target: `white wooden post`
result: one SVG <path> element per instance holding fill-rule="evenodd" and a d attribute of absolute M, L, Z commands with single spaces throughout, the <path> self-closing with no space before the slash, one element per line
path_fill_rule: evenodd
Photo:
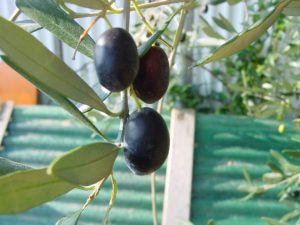
<path fill-rule="evenodd" d="M 193 165 L 194 142 L 195 126 L 195 111 L 191 109 L 173 109 L 171 115 L 171 124 L 170 131 L 171 139 L 170 150 L 168 158 L 166 181 L 163 212 L 163 225 L 175 225 L 179 224 L 179 221 L 188 221 L 190 217 L 191 200 Z"/>

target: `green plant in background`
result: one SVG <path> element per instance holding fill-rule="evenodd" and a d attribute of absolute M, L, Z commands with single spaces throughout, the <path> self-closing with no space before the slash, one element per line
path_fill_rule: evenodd
<path fill-rule="evenodd" d="M 153 2 L 131 1 L 124 0 L 124 8 L 119 8 L 113 0 L 59 0 L 17 0 L 15 5 L 19 8 L 10 20 L 0 17 L 0 40 L 1 58 L 9 65 L 53 99 L 62 107 L 98 135 L 103 141 L 80 146 L 57 158 L 45 169 L 35 169 L 4 159 L 0 166 L 0 214 L 19 213 L 47 202 L 75 188 L 92 190 L 91 195 L 81 209 L 69 216 L 60 220 L 57 224 L 64 225 L 76 225 L 82 213 L 98 194 L 106 180 L 110 177 L 112 181 L 112 196 L 103 223 L 107 224 L 109 212 L 115 203 L 117 191 L 117 182 L 113 174 L 114 161 L 121 150 L 124 150 L 128 166 L 136 174 L 147 174 L 155 171 L 165 160 L 169 147 L 169 135 L 164 121 L 160 115 L 162 108 L 162 100 L 159 101 L 157 112 L 150 108 L 146 108 L 141 100 L 147 103 L 152 103 L 163 97 L 169 82 L 168 77 L 169 69 L 165 66 L 167 59 L 161 60 L 164 54 L 155 55 L 162 63 L 159 69 L 152 59 L 147 59 L 145 65 L 141 64 L 156 43 L 165 46 L 170 68 L 174 66 L 176 53 L 182 39 L 187 13 L 191 10 L 201 8 L 201 12 L 206 12 L 206 6 L 194 0 L 162 0 Z M 121 97 L 122 103 L 117 113 L 111 110 L 112 106 L 107 104 L 98 95 L 93 88 L 88 85 L 69 67 L 60 59 L 51 52 L 29 32 L 42 28 L 47 29 L 63 42 L 74 48 L 74 60 L 77 50 L 95 61 L 100 84 Z M 217 48 L 209 55 L 203 58 L 197 58 L 190 66 L 195 67 L 219 60 L 240 52 L 266 32 L 269 27 L 279 19 L 283 10 L 296 0 L 283 0 L 264 7 L 270 9 L 263 16 L 259 15 L 259 21 L 255 23 L 256 19 L 250 22 L 251 26 L 245 26 L 245 30 Z M 89 110 L 94 110 L 113 118 L 120 118 L 120 131 L 115 140 L 110 140 L 87 115 Z M 199 97 L 195 91 L 193 85 L 179 86 L 175 84 L 170 89 L 171 93 L 180 93 L 179 101 L 189 107 L 196 107 Z M 143 23 L 146 39 L 140 39 L 138 49 L 129 31 L 129 10 L 135 10 Z M 103 33 L 97 43 L 87 34 L 99 19 L 103 19 L 111 29 Z M 169 12 L 159 20 L 145 17 L 144 10 L 159 7 L 166 6 Z M 123 14 L 124 29 L 113 28 L 107 14 Z M 225 39 L 215 31 L 202 16 L 201 30 L 220 39 Z M 84 17 L 96 17 L 85 31 L 74 19 Z M 235 30 L 224 16 L 215 17 L 216 23 L 235 33 Z M 146 66 L 145 72 L 148 84 L 134 83 L 139 75 L 138 70 Z M 256 78 L 252 73 L 250 81 L 243 77 L 243 86 L 256 82 L 266 75 L 258 73 Z M 15 22 L 21 12 L 34 20 L 28 24 Z M 70 3 L 89 9 L 91 12 L 75 12 L 69 7 Z M 245 106 L 243 110 L 249 110 L 247 103 L 249 96 L 248 92 L 241 100 Z M 293 57 L 298 54 L 294 50 L 294 41 L 287 50 Z M 249 58 L 249 64 L 259 62 L 260 58 Z M 179 100 L 175 95 L 171 95 L 171 101 L 175 103 Z M 136 104 L 131 108 L 128 103 L 130 97 Z M 226 1 L 209 1 L 208 4 L 218 4 Z M 239 69 L 246 71 L 250 69 L 241 64 Z M 88 106 L 88 110 L 81 110 L 80 104 Z M 152 68 L 158 69 L 159 73 L 150 73 Z M 178 17 L 179 23 L 174 25 L 173 20 Z M 232 5 L 241 1 L 227 1 Z M 158 141 L 158 137 L 165 137 L 163 141 Z M 231 70 L 236 70 L 235 65 L 231 65 Z M 164 77 L 152 77 L 157 74 Z M 156 126 L 150 126 L 153 120 Z M 157 225 L 157 217 L 153 222 Z M 168 28 L 172 22 L 173 28 Z M 163 78 L 164 83 L 158 83 Z M 156 87 L 164 89 L 158 91 Z M 244 60 L 240 59 L 239 65 Z"/>

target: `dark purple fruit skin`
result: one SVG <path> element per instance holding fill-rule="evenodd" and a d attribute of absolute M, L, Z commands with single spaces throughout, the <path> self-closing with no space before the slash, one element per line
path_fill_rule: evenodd
<path fill-rule="evenodd" d="M 125 125 L 124 132 L 124 141 L 125 145 L 124 152 L 127 165 L 134 174 L 141 175 L 145 175 L 153 172 L 159 168 L 165 161 L 167 157 L 169 151 L 170 139 L 168 129 L 164 120 L 155 110 L 145 107 L 141 111 L 132 113 L 129 117 Z"/>
<path fill-rule="evenodd" d="M 169 65 L 168 58 L 166 54 L 163 49 L 157 46 L 152 46 L 148 52 L 140 59 L 140 64 L 138 74 L 135 80 L 134 79 L 133 87 L 138 97 L 142 100 L 147 103 L 153 103 L 157 101 L 164 95 L 167 90 L 169 82 Z"/>
<path fill-rule="evenodd" d="M 135 78 L 136 78 L 139 66 L 139 60 L 137 48 L 133 38 L 131 36 L 127 31 L 121 28 L 113 28 L 106 31 L 101 35 L 96 44 L 95 49 L 95 53 L 94 58 L 97 75 L 101 85 L 110 91 L 115 92 L 119 92 L 125 89 L 131 85 Z"/>

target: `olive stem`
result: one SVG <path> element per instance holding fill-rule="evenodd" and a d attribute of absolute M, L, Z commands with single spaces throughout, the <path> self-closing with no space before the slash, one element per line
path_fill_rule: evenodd
<path fill-rule="evenodd" d="M 18 7 L 13 13 L 9 19 L 10 21 L 15 22 L 17 18 L 18 18 L 21 13 L 21 11 Z"/>
<path fill-rule="evenodd" d="M 138 5 L 140 9 L 145 9 L 163 6 L 164 5 L 169 5 L 177 3 L 187 3 L 191 1 L 192 0 L 159 0 L 161 1 L 157 1 L 148 3 L 143 3 Z M 97 16 L 101 11 L 94 11 L 96 12 L 88 13 L 77 13 L 73 12 L 71 16 L 73 16 L 73 18 L 80 18 Z M 107 14 L 118 14 L 123 13 L 125 9 L 123 8 L 115 8 L 111 7 L 107 10 Z M 131 8 L 130 6 L 130 11 L 134 11 L 135 10 L 133 6 Z"/>
<path fill-rule="evenodd" d="M 100 181 L 99 181 L 95 187 L 94 191 L 92 193 L 88 198 L 86 202 L 82 208 L 83 211 L 94 199 L 99 193 L 108 177 L 106 177 L 104 178 Z"/>
<path fill-rule="evenodd" d="M 186 18 L 187 12 L 184 8 L 181 12 L 180 20 L 179 23 L 178 27 L 176 31 L 175 37 L 173 45 L 173 49 L 171 53 L 170 52 L 169 61 L 170 68 L 172 68 L 175 62 L 176 54 L 179 43 L 181 39 L 182 33 L 184 26 Z"/>
<path fill-rule="evenodd" d="M 143 14 L 140 9 L 136 1 L 137 0 L 132 0 L 132 2 L 136 12 L 141 19 L 142 21 L 143 22 L 150 33 L 152 34 L 156 31 L 154 29 L 149 22 L 148 22 Z M 165 44 L 168 48 L 172 49 L 173 47 L 165 40 L 161 37 L 158 38 L 164 43 L 162 44 Z"/>
<path fill-rule="evenodd" d="M 122 112 L 120 116 L 121 119 L 119 131 L 119 135 L 117 140 L 121 143 L 123 142 L 124 136 L 124 128 L 129 114 L 128 97 L 128 89 L 130 88 L 128 88 L 121 92 L 122 110 Z M 129 30 L 130 18 L 130 0 L 123 0 L 123 6 L 124 10 L 123 17 L 123 25 L 124 29 L 128 31 Z"/>
<path fill-rule="evenodd" d="M 77 53 L 79 47 L 82 42 L 88 34 L 88 32 L 92 29 L 99 19 L 105 17 L 106 11 L 107 10 L 103 10 L 102 12 L 98 14 L 98 15 L 90 24 L 86 30 L 84 30 L 84 31 L 81 35 L 79 40 L 76 46 L 72 59 L 75 60 L 75 57 Z"/>
<path fill-rule="evenodd" d="M 131 85 L 130 90 L 131 95 L 133 98 L 137 107 L 137 110 L 140 111 L 142 107 L 142 105 L 137 96 L 135 91 L 133 87 L 133 85 Z"/>

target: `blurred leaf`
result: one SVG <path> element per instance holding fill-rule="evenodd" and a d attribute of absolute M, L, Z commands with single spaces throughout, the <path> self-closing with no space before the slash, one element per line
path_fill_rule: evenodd
<path fill-rule="evenodd" d="M 213 221 L 215 220 L 210 219 L 207 223 L 207 225 L 215 225 L 217 224 Z"/>
<path fill-rule="evenodd" d="M 220 27 L 227 31 L 231 33 L 237 33 L 236 29 L 234 27 L 229 20 L 224 17 L 221 13 L 218 13 L 218 17 L 213 17 L 214 22 Z"/>
<path fill-rule="evenodd" d="M 208 4 L 215 5 L 217 5 L 225 2 L 228 0 L 209 0 L 208 3 Z"/>
<path fill-rule="evenodd" d="M 296 150 L 292 150 L 286 149 L 282 152 L 285 154 L 293 158 L 298 159 L 300 160 L 300 149 Z"/>
<path fill-rule="evenodd" d="M 48 173 L 56 176 L 62 179 L 71 183 L 84 186 L 88 186 L 93 184 L 110 175 L 112 171 L 113 166 L 119 150 L 118 146 L 108 143 L 95 143 L 87 145 L 78 147 L 55 160 L 51 163 L 48 169 Z"/>
<path fill-rule="evenodd" d="M 46 169 L 42 169 L 38 170 L 34 170 L 20 171 L 8 174 L 0 177 L 0 214 L 8 214 L 19 213 L 37 206 L 54 199 L 59 196 L 75 188 L 75 186 L 61 180 L 46 173 Z"/>
<path fill-rule="evenodd" d="M 268 161 L 267 164 L 269 167 L 273 172 L 277 172 L 283 174 L 284 172 L 280 166 L 276 163 L 271 161 Z"/>
<path fill-rule="evenodd" d="M 262 176 L 264 177 L 262 178 L 265 183 L 270 184 L 275 184 L 283 180 L 283 175 L 281 173 L 275 172 L 271 172 L 273 173 L 266 173 Z"/>
<path fill-rule="evenodd" d="M 14 69 L 33 84 L 39 88 L 40 90 L 45 92 L 63 108 L 67 111 L 77 119 L 88 127 L 96 133 L 105 138 L 104 136 L 98 128 L 81 112 L 80 111 L 70 100 L 65 97 L 38 80 L 19 67 L 13 62 L 5 56 L 1 56 L 2 60 Z"/>
<path fill-rule="evenodd" d="M 196 62 L 191 66 L 199 66 L 227 57 L 236 53 L 242 50 L 254 41 L 258 39 L 261 35 L 265 33 L 268 28 L 274 23 L 283 10 L 292 0 L 284 0 L 279 3 L 275 8 L 267 17 L 251 26 L 249 29 L 239 34 L 219 47 L 211 54 L 207 57 Z"/>
<path fill-rule="evenodd" d="M 61 95 L 63 95 L 81 103 L 89 105 L 99 110 L 109 114 L 109 112 L 105 105 L 90 86 L 89 86 L 70 68 L 61 60 L 44 46 L 30 34 L 11 22 L 0 16 L 0 25 L 1 29 L 0 38 L 0 49 L 4 51 L 9 60 L 19 67 L 23 71 L 34 79 L 43 84 L 44 84 Z"/>
<path fill-rule="evenodd" d="M 228 4 L 230 5 L 234 5 L 243 1 L 244 0 L 227 0 Z"/>
<path fill-rule="evenodd" d="M 83 211 L 83 209 L 81 209 L 72 214 L 68 216 L 62 218 L 58 221 L 57 222 L 55 225 L 77 225 L 78 222 L 81 215 Z"/>
<path fill-rule="evenodd" d="M 20 21 L 16 22 L 16 24 L 23 28 L 26 31 L 30 33 L 32 33 L 39 30 L 43 28 L 42 26 L 41 26 L 37 23 L 31 20 L 23 20 L 25 21 Z"/>
<path fill-rule="evenodd" d="M 249 173 L 247 170 L 248 169 L 243 169 L 243 174 L 245 179 L 249 185 L 253 185 L 253 183 Z"/>
<path fill-rule="evenodd" d="M 282 222 L 281 222 L 278 220 L 277 220 L 270 218 L 263 217 L 262 220 L 268 224 L 271 225 L 289 225 L 289 224 Z"/>
<path fill-rule="evenodd" d="M 145 43 L 138 48 L 138 53 L 140 58 L 146 54 L 147 52 L 151 47 L 160 37 L 166 30 L 168 27 L 168 26 L 173 19 L 182 9 L 182 7 L 180 7 L 166 20 L 162 27 L 155 32 Z"/>
<path fill-rule="evenodd" d="M 287 160 L 279 153 L 273 150 L 271 150 L 271 154 L 279 163 L 286 173 L 287 172 L 300 173 L 300 166 L 297 166 L 292 164 Z"/>
<path fill-rule="evenodd" d="M 205 20 L 201 15 L 200 17 L 200 22 L 203 32 L 210 37 L 216 38 L 219 39 L 224 39 L 224 37 L 217 32 L 212 27 L 208 22 L 209 21 Z"/>
<path fill-rule="evenodd" d="M 56 37 L 64 42 L 73 48 L 76 47 L 81 35 L 84 31 L 84 29 L 69 15 L 61 9 L 55 0 L 42 0 L 44 1 L 36 0 L 16 0 L 16 4 L 18 8 L 21 8 L 22 12 L 55 35 Z M 93 40 L 88 34 L 80 45 L 78 51 L 91 58 L 93 58 L 95 42 Z M 97 1 L 99 5 L 99 1 L 97 0 Z"/>
<path fill-rule="evenodd" d="M 59 2 L 62 2 L 74 4 L 80 6 L 87 8 L 96 9 L 103 9 L 109 4 L 107 0 L 59 0 Z"/>
<path fill-rule="evenodd" d="M 17 171 L 25 170 L 29 170 L 32 169 L 32 168 L 26 165 L 16 162 L 10 160 L 5 158 L 0 157 L 0 176 Z"/>

